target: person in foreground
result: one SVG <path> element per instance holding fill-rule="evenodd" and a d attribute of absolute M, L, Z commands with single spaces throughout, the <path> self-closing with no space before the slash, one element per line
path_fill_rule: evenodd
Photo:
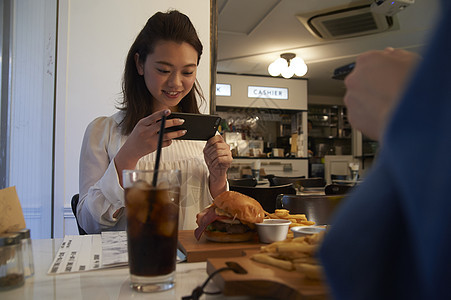
<path fill-rule="evenodd" d="M 176 112 L 199 113 L 197 97 L 203 98 L 196 79 L 197 68 L 202 52 L 202 45 L 192 24 L 187 16 L 174 10 L 166 13 L 159 12 L 150 18 L 133 43 L 127 55 L 123 79 L 123 99 L 121 103 L 120 111 L 109 117 L 98 117 L 88 125 L 83 141 L 80 158 L 80 199 L 77 208 L 77 217 L 80 225 L 87 233 L 97 233 L 107 230 L 125 230 L 126 219 L 123 213 L 124 203 L 124 191 L 122 187 L 122 171 L 126 169 L 154 169 L 161 117 Z M 184 135 L 186 131 L 180 130 L 163 135 L 160 169 L 181 169 L 182 175 L 179 229 L 194 229 L 196 225 L 196 214 L 212 202 L 212 199 L 227 189 L 227 171 L 231 164 L 232 158 L 229 147 L 220 135 L 216 135 L 206 142 L 200 141 L 173 140 Z M 167 119 L 165 128 L 182 124 L 183 120 L 177 119 Z"/>
<path fill-rule="evenodd" d="M 389 49 L 366 53 L 357 59 L 355 69 L 345 80 L 348 89 L 345 99 L 352 125 L 381 142 L 381 149 L 377 160 L 363 183 L 357 187 L 341 206 L 335 217 L 320 249 L 320 258 L 324 267 L 326 279 L 334 299 L 449 299 L 451 295 L 449 280 L 451 276 L 451 203 L 449 193 L 449 185 L 451 181 L 451 88 L 451 58 L 451 40 L 443 38 L 451 31 L 451 1 L 442 1 L 442 18 L 421 62 L 415 67 L 418 60 L 416 56 L 405 51 Z M 415 70 L 414 74 L 409 76 L 409 70 Z"/>

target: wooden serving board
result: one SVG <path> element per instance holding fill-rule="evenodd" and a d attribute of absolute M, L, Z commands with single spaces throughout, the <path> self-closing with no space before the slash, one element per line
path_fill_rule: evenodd
<path fill-rule="evenodd" d="M 305 299 L 329 299 L 330 297 L 324 284 L 320 281 L 311 280 L 306 278 L 304 274 L 296 271 L 286 271 L 282 269 L 257 262 L 252 260 L 250 256 L 258 251 L 257 250 L 246 251 L 244 256 L 240 257 L 222 258 L 212 258 L 207 260 L 207 272 L 209 275 L 221 268 L 226 267 L 228 262 L 238 263 L 243 268 L 247 271 L 247 274 L 238 274 L 228 270 L 216 274 L 212 279 L 225 296 L 241 296 L 270 297 L 276 299 L 292 300 Z"/>
<path fill-rule="evenodd" d="M 259 243 L 257 234 L 253 240 L 247 242 L 229 243 L 223 243 L 207 241 L 203 235 L 198 242 L 195 237 L 193 230 L 181 230 L 178 234 L 179 249 L 185 254 L 188 262 L 198 262 L 205 261 L 209 258 L 218 258 L 242 256 L 244 250 L 259 250 L 261 246 L 267 245 L 265 244 Z"/>

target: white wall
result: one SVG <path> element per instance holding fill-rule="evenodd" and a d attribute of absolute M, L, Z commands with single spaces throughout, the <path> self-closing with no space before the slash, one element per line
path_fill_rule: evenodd
<path fill-rule="evenodd" d="M 85 128 L 96 116 L 111 115 L 116 111 L 115 106 L 120 98 L 122 73 L 127 52 L 134 39 L 149 17 L 157 11 L 165 11 L 171 8 L 175 8 L 188 15 L 196 28 L 203 44 L 204 50 L 198 72 L 198 79 L 208 102 L 210 77 L 210 0 L 194 0 L 190 1 L 180 0 L 151 1 L 147 0 L 59 0 L 59 8 L 57 74 L 55 152 L 55 237 L 76 233 L 73 224 L 65 224 L 63 215 L 67 218 L 71 217 L 70 204 L 71 197 L 78 192 L 78 172 L 80 148 Z M 203 107 L 202 111 L 208 112 L 209 107 Z"/>

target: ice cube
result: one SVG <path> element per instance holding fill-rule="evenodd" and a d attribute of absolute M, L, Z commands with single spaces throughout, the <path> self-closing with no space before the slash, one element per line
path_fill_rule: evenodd
<path fill-rule="evenodd" d="M 159 205 L 157 209 L 152 213 L 159 220 L 156 222 L 157 226 L 157 233 L 162 236 L 166 236 L 168 237 L 173 235 L 177 229 L 178 219 L 178 206 L 170 202 L 163 205 Z"/>
<path fill-rule="evenodd" d="M 159 190 L 168 189 L 170 187 L 169 182 L 165 181 L 162 181 L 158 183 L 157 187 Z"/>
<path fill-rule="evenodd" d="M 125 194 L 125 198 L 128 218 L 135 218 L 143 223 L 147 221 L 149 209 L 149 193 L 150 185 L 144 182 L 138 182 L 132 187 L 128 189 Z"/>
<path fill-rule="evenodd" d="M 143 180 L 139 180 L 133 183 L 133 187 L 139 189 L 143 190 L 147 190 L 151 189 L 151 185 L 147 182 Z"/>
<path fill-rule="evenodd" d="M 169 190 L 167 189 L 158 189 L 158 190 L 156 194 L 156 203 L 163 205 L 164 205 L 170 202 Z"/>
<path fill-rule="evenodd" d="M 177 228 L 177 222 L 173 221 L 165 220 L 167 221 L 162 222 L 158 224 L 157 233 L 158 235 L 168 237 L 172 236 Z"/>

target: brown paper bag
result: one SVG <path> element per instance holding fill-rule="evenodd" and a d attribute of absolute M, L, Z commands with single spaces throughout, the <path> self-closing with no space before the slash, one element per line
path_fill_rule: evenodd
<path fill-rule="evenodd" d="M 0 190 L 0 233 L 3 233 L 7 231 L 14 231 L 26 228 L 25 222 L 22 209 L 15 187 L 13 186 Z"/>

